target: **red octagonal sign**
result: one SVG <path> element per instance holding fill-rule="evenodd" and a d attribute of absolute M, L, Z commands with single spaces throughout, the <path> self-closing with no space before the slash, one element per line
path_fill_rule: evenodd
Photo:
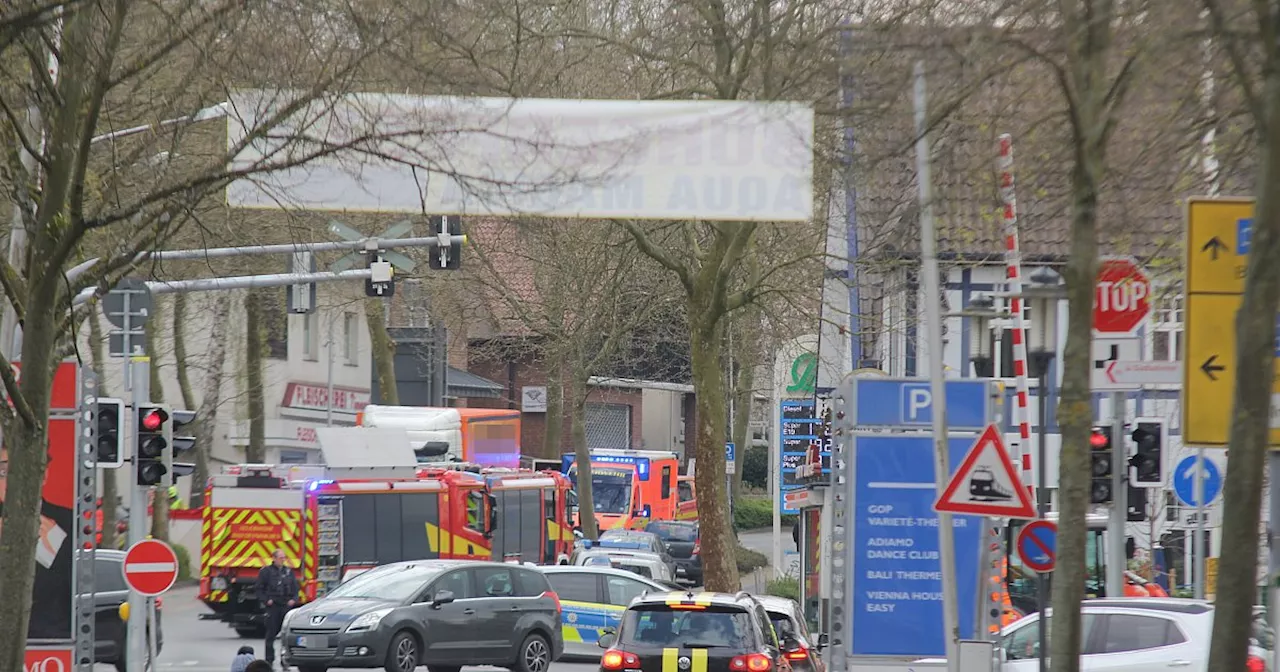
<path fill-rule="evenodd" d="M 133 590 L 145 596 L 156 596 L 162 594 L 171 588 L 176 580 L 178 572 L 178 562 L 175 552 L 166 542 L 149 539 L 137 542 L 129 548 L 124 559 L 122 570 L 127 585 Z"/>
<path fill-rule="evenodd" d="M 1095 289 L 1093 316 L 1093 329 L 1100 334 L 1127 334 L 1133 332 L 1150 315 L 1152 290 L 1149 276 L 1130 258 L 1107 258 L 1100 262 Z"/>

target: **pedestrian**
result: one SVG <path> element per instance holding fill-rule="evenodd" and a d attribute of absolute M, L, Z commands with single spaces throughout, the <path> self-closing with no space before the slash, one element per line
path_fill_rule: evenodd
<path fill-rule="evenodd" d="M 792 535 L 795 546 L 798 553 L 800 550 L 800 527 L 798 519 L 793 525 L 792 530 Z"/>
<path fill-rule="evenodd" d="M 241 646 L 231 664 L 231 672 L 246 672 L 249 665 L 255 660 L 254 649 L 250 646 Z"/>
<path fill-rule="evenodd" d="M 258 576 L 256 587 L 258 599 L 265 609 L 265 660 L 268 665 L 273 665 L 275 660 L 274 640 L 279 634 L 285 614 L 298 603 L 300 587 L 292 568 L 285 565 L 286 557 L 284 550 L 277 548 L 273 554 L 273 562 L 261 570 Z"/>
<path fill-rule="evenodd" d="M 272 672 L 273 668 L 271 663 L 265 660 L 259 659 L 255 659 L 246 666 L 245 672 Z"/>

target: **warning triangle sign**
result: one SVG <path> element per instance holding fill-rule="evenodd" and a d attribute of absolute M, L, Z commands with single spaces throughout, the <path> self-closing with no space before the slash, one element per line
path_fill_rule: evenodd
<path fill-rule="evenodd" d="M 934 504 L 934 509 L 940 512 L 1010 518 L 1033 519 L 1038 517 L 1027 491 L 1021 482 L 1006 449 L 1002 438 L 995 425 L 989 425 L 972 446 L 942 494 Z"/>

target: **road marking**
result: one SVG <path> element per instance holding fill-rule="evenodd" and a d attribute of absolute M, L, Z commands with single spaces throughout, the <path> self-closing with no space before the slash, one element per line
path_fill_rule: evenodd
<path fill-rule="evenodd" d="M 868 482 L 867 487 L 874 489 L 911 489 L 934 490 L 938 487 L 933 483 L 909 482 Z"/>
<path fill-rule="evenodd" d="M 165 562 L 136 562 L 125 565 L 125 572 L 128 573 L 136 572 L 141 573 L 148 573 L 171 572 L 176 571 L 177 567 L 175 563 Z"/>

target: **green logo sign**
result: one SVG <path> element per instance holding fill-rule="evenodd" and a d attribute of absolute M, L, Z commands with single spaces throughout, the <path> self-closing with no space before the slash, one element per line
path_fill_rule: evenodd
<path fill-rule="evenodd" d="M 805 353 L 794 359 L 791 368 L 790 375 L 791 381 L 786 388 L 786 393 L 809 395 L 815 393 L 816 389 L 817 365 L 817 356 L 813 353 Z"/>

